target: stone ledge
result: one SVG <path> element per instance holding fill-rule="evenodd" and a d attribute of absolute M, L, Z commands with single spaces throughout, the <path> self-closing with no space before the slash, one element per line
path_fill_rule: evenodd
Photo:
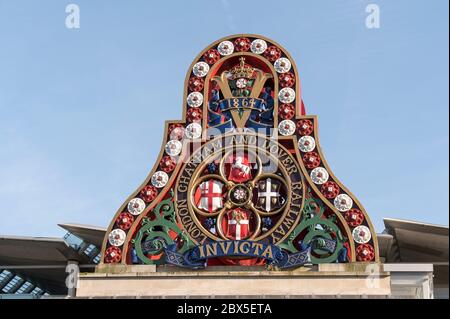
<path fill-rule="evenodd" d="M 282 277 L 286 278 L 301 277 L 338 277 L 342 278 L 347 277 L 359 277 L 376 276 L 384 277 L 389 276 L 390 272 L 334 272 L 330 271 L 312 272 L 267 272 L 238 272 L 209 272 L 205 273 L 197 272 L 176 272 L 154 273 L 143 273 L 145 272 L 127 273 L 101 274 L 97 273 L 84 273 L 80 274 L 80 278 L 102 279 L 106 277 L 123 278 L 132 278 L 136 277 L 151 278 L 162 278 L 166 277 L 181 278 L 197 278 L 232 277 L 236 278 L 243 277 Z"/>
<path fill-rule="evenodd" d="M 385 296 L 390 294 L 390 276 L 386 274 L 371 277 L 367 274 L 344 272 L 312 272 L 283 273 L 255 272 L 244 273 L 228 272 L 202 273 L 162 273 L 144 274 L 140 273 L 128 274 L 110 274 L 106 276 L 97 274 L 82 274 L 79 279 L 77 293 L 77 297 L 153 297 L 157 298 L 182 296 L 189 297 L 213 298 L 221 296 L 239 297 L 244 296 L 272 296 L 283 298 L 287 296 L 326 295 L 334 296 L 361 295 L 370 295 Z"/>
<path fill-rule="evenodd" d="M 172 266 L 138 265 L 106 265 L 104 264 L 97 266 L 95 273 L 85 273 L 80 276 L 95 279 L 96 278 L 112 277 L 121 278 L 131 278 L 140 277 L 144 278 L 177 277 L 189 278 L 224 277 L 300 277 L 313 277 L 317 276 L 324 277 L 346 277 L 350 276 L 357 277 L 366 277 L 369 275 L 388 276 L 389 272 L 383 271 L 381 264 L 373 263 L 353 263 L 349 264 L 323 264 L 316 266 L 313 265 L 300 267 L 296 269 L 271 271 L 266 270 L 264 266 L 251 267 L 235 266 L 211 266 L 205 269 L 193 270 Z"/>

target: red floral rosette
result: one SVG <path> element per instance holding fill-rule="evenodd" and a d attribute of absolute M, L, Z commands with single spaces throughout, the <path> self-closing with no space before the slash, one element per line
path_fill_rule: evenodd
<path fill-rule="evenodd" d="M 203 90 L 204 86 L 204 81 L 202 78 L 198 77 L 193 77 L 189 79 L 189 83 L 188 84 L 190 91 L 197 92 Z"/>
<path fill-rule="evenodd" d="M 279 108 L 279 116 L 284 120 L 289 120 L 293 118 L 295 114 L 295 107 L 291 104 L 281 104 Z"/>
<path fill-rule="evenodd" d="M 151 202 L 155 199 L 158 194 L 157 188 L 151 185 L 147 185 L 141 190 L 140 195 L 143 200 L 148 203 L 149 202 Z"/>
<path fill-rule="evenodd" d="M 125 231 L 129 229 L 132 225 L 134 221 L 134 216 L 127 212 L 122 212 L 118 217 L 116 221 L 117 226 L 121 229 Z"/>
<path fill-rule="evenodd" d="M 357 261 L 364 262 L 368 262 L 374 260 L 375 254 L 375 252 L 373 246 L 369 244 L 360 244 L 356 249 L 356 257 Z"/>
<path fill-rule="evenodd" d="M 117 263 L 121 261 L 122 256 L 122 252 L 120 248 L 118 247 L 112 246 L 108 248 L 107 248 L 105 252 L 105 257 L 104 259 L 105 263 Z"/>
<path fill-rule="evenodd" d="M 303 155 L 303 161 L 308 169 L 313 169 L 319 166 L 321 162 L 321 160 L 319 154 L 315 152 L 309 152 Z"/>
<path fill-rule="evenodd" d="M 264 57 L 270 61 L 273 62 L 280 58 L 281 56 L 281 51 L 278 47 L 274 46 L 269 46 L 264 53 Z"/>
<path fill-rule="evenodd" d="M 190 122 L 200 122 L 202 118 L 202 110 L 199 108 L 190 108 L 187 112 L 187 120 Z"/>
<path fill-rule="evenodd" d="M 364 220 L 364 215 L 360 210 L 356 208 L 352 208 L 344 214 L 344 217 L 350 227 L 356 227 L 362 224 Z"/>
<path fill-rule="evenodd" d="M 160 164 L 161 170 L 167 173 L 169 173 L 173 171 L 175 169 L 176 165 L 175 161 L 169 156 L 165 156 L 161 159 Z"/>
<path fill-rule="evenodd" d="M 288 73 L 280 74 L 279 77 L 279 82 L 280 86 L 284 88 L 287 87 L 292 87 L 295 83 L 295 75 L 291 72 L 286 72 Z"/>
<path fill-rule="evenodd" d="M 220 58 L 220 53 L 215 49 L 211 49 L 204 53 L 203 58 L 205 62 L 211 65 L 217 62 Z"/>
<path fill-rule="evenodd" d="M 237 38 L 234 42 L 234 46 L 236 51 L 240 52 L 244 52 L 249 50 L 251 45 L 251 41 L 247 38 L 246 38 L 240 37 L 242 38 Z"/>
<path fill-rule="evenodd" d="M 321 190 L 322 194 L 328 199 L 332 199 L 336 197 L 339 193 L 340 192 L 340 188 L 335 182 L 329 181 L 322 185 Z"/>
<path fill-rule="evenodd" d="M 314 128 L 312 121 L 308 120 L 304 119 L 306 120 L 301 120 L 297 122 L 297 130 L 300 135 L 309 135 L 313 132 Z"/>
<path fill-rule="evenodd" d="M 172 140 L 179 140 L 183 139 L 185 127 L 181 124 L 171 124 L 169 127 L 169 139 Z"/>

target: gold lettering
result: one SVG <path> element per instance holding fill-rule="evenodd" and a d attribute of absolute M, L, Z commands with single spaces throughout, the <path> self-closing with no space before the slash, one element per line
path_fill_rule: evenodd
<path fill-rule="evenodd" d="M 254 243 L 253 248 L 254 246 L 254 253 L 257 255 L 259 255 L 259 250 L 263 248 L 263 245 L 260 243 Z"/>
<path fill-rule="evenodd" d="M 238 254 L 239 252 L 239 244 L 238 246 L 239 242 L 237 241 L 233 241 L 234 247 L 234 254 Z"/>
<path fill-rule="evenodd" d="M 280 237 L 274 232 L 271 234 L 272 242 L 273 243 L 275 243 L 279 241 Z"/>
<path fill-rule="evenodd" d="M 267 246 L 267 247 L 261 255 L 262 256 L 268 258 L 273 259 L 273 254 L 272 249 L 270 245 Z"/>
<path fill-rule="evenodd" d="M 282 224 L 286 226 L 288 229 L 293 225 L 295 221 L 293 219 L 289 218 L 285 218 L 285 219 Z"/>
<path fill-rule="evenodd" d="M 205 246 L 199 246 L 200 258 L 203 258 L 201 259 L 205 258 L 204 247 Z"/>
<path fill-rule="evenodd" d="M 181 184 L 185 187 L 187 187 L 188 183 L 189 185 L 190 180 L 190 176 L 186 176 L 182 175 L 180 178 L 179 184 Z M 184 193 L 186 191 L 180 191 Z"/>
<path fill-rule="evenodd" d="M 251 98 L 249 101 L 250 107 L 253 108 L 256 102 L 254 98 Z"/>
<path fill-rule="evenodd" d="M 219 244 L 224 254 L 227 255 L 229 250 L 231 246 L 232 241 L 231 243 L 230 241 L 226 242 L 221 241 L 220 243 L 219 241 Z"/>
<path fill-rule="evenodd" d="M 250 243 L 248 242 L 242 242 L 240 246 L 240 252 L 244 254 L 248 254 L 249 252 L 250 247 Z M 245 246 L 247 247 L 244 247 Z"/>
<path fill-rule="evenodd" d="M 297 182 L 292 184 L 292 189 L 295 190 L 301 190 L 303 188 L 303 184 L 301 182 Z"/>
<path fill-rule="evenodd" d="M 217 255 L 217 242 L 214 243 L 206 245 L 206 254 L 208 257 Z"/>

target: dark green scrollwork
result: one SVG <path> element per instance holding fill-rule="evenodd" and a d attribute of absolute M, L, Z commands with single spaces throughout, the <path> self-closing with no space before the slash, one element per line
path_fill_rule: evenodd
<path fill-rule="evenodd" d="M 314 264 L 335 262 L 338 258 L 339 254 L 343 247 L 345 240 L 339 228 L 336 224 L 335 216 L 325 219 L 323 217 L 325 206 L 319 199 L 313 198 L 306 198 L 302 218 L 300 222 L 289 236 L 283 243 L 279 244 L 280 247 L 292 253 L 298 252 L 295 240 L 297 236 L 306 230 L 306 234 L 301 241 L 302 245 L 311 245 L 311 263 Z M 327 245 L 331 242 L 335 242 L 335 247 L 331 250 Z"/>
<path fill-rule="evenodd" d="M 178 226 L 176 222 L 175 212 L 173 200 L 173 191 L 172 189 L 170 198 L 164 200 L 156 206 L 152 212 L 152 215 L 156 218 L 152 219 L 147 217 L 142 219 L 142 226 L 132 241 L 137 257 L 145 264 L 151 264 L 160 265 L 165 263 L 165 258 L 163 255 L 158 259 L 151 260 L 148 256 L 157 256 L 164 253 L 165 248 L 170 245 L 177 245 L 178 249 L 178 252 L 183 253 L 194 246 L 192 242 L 188 237 Z M 177 236 L 174 240 L 169 234 L 170 231 L 174 232 Z"/>

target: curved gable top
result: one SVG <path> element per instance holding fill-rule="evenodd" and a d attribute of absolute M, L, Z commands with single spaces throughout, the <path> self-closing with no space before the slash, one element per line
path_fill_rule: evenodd
<path fill-rule="evenodd" d="M 117 211 L 110 224 L 103 242 L 103 262 L 129 264 L 137 263 L 156 264 L 171 263 L 169 257 L 189 252 L 207 240 L 249 240 L 269 244 L 287 254 L 305 253 L 313 263 L 342 262 L 379 262 L 379 254 L 376 234 L 370 219 L 361 203 L 333 174 L 326 161 L 319 142 L 317 116 L 306 116 L 301 94 L 300 79 L 295 62 L 286 50 L 276 42 L 260 35 L 238 34 L 219 39 L 200 52 L 189 67 L 184 84 L 183 111 L 182 121 L 166 121 L 164 138 L 157 162 L 145 180 L 130 196 Z M 224 146 L 220 153 L 230 156 L 230 161 L 217 157 L 208 145 L 223 145 L 216 141 L 228 136 L 248 142 L 247 138 L 239 139 L 250 134 L 273 141 L 279 153 L 272 157 L 279 158 L 281 166 L 270 175 L 261 169 L 263 161 L 270 159 L 270 154 L 252 164 L 249 160 L 253 151 L 244 150 L 240 156 L 232 153 Z M 200 163 L 190 166 L 196 150 L 207 148 Z M 184 182 L 188 191 L 184 200 L 180 185 Z M 239 178 L 233 176 L 232 169 L 240 169 Z M 245 221 L 242 227 L 230 226 L 240 224 L 236 216 Z M 169 247 L 176 247 L 173 255 L 168 251 Z M 289 211 L 296 211 L 295 217 L 289 215 Z M 232 257 L 228 263 L 237 263 Z M 260 147 L 256 146 L 256 158 Z"/>

